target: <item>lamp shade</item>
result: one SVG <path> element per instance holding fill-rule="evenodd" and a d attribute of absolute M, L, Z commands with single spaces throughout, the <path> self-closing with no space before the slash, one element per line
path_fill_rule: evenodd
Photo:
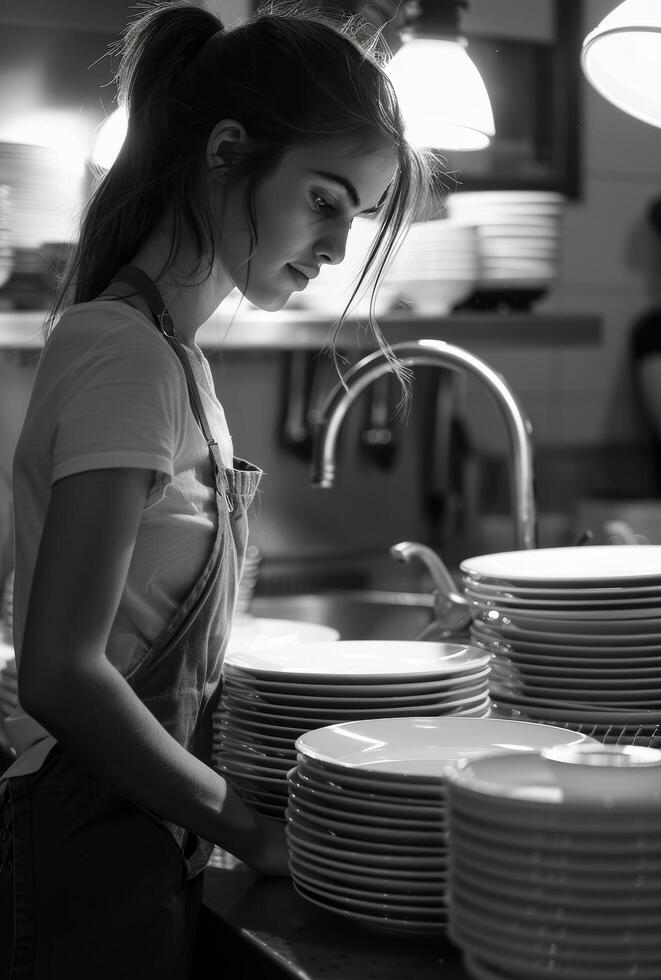
<path fill-rule="evenodd" d="M 584 74 L 598 92 L 619 108 L 637 118 L 655 126 L 661 127 L 661 2 L 657 0 L 626 0 L 614 9 L 584 40 L 581 57 Z"/>
<path fill-rule="evenodd" d="M 449 150 L 475 150 L 485 148 L 496 131 L 489 98 L 484 82 L 461 41 L 414 36 L 405 42 L 388 64 L 387 72 L 393 84 L 405 119 L 407 139 L 414 145 Z"/>

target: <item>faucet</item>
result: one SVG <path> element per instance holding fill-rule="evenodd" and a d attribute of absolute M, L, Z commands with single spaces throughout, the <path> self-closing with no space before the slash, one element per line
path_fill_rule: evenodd
<path fill-rule="evenodd" d="M 536 525 L 532 449 L 532 427 L 515 395 L 502 376 L 478 357 L 459 347 L 435 339 L 421 339 L 392 345 L 392 350 L 405 365 L 433 366 L 465 372 L 480 381 L 494 399 L 507 425 L 510 447 L 511 490 L 514 514 L 516 546 L 518 550 L 536 548 Z M 391 370 L 391 365 L 382 351 L 375 351 L 354 364 L 328 396 L 316 420 L 311 482 L 314 487 L 331 488 L 335 478 L 335 455 L 341 426 L 347 411 L 358 395 L 377 379 Z"/>

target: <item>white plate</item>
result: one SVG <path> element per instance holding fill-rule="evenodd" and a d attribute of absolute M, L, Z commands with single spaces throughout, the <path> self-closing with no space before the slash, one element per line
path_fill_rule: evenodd
<path fill-rule="evenodd" d="M 661 708 L 634 707 L 622 708 L 591 703 L 565 697 L 533 697 L 515 694 L 495 681 L 492 686 L 492 698 L 495 704 L 502 703 L 518 706 L 523 713 L 536 718 L 560 717 L 565 721 L 580 720 L 583 724 L 592 721 L 615 725 L 652 724 L 661 724 Z"/>
<path fill-rule="evenodd" d="M 619 619 L 630 617 L 649 618 L 658 618 L 661 604 L 657 599 L 650 602 L 649 598 L 603 599 L 590 601 L 550 600 L 499 597 L 498 599 L 488 599 L 466 586 L 464 596 L 481 612 L 487 613 L 495 609 L 508 616 L 513 613 L 529 611 L 540 616 L 557 615 L 569 618 L 605 618 L 609 615 Z"/>
<path fill-rule="evenodd" d="M 297 882 L 294 878 L 293 883 L 294 888 L 303 898 L 324 909 L 348 918 L 371 929 L 381 932 L 410 935 L 429 935 L 438 936 L 442 934 L 446 918 L 439 917 L 439 922 L 425 923 L 410 919 L 406 919 L 389 914 L 371 915 L 338 905 L 305 887 L 302 882 Z"/>
<path fill-rule="evenodd" d="M 393 892 L 382 886 L 377 879 L 373 878 L 362 881 L 354 881 L 353 877 L 328 874 L 319 867 L 309 863 L 296 853 L 290 853 L 289 866 L 292 875 L 310 887 L 341 898 L 347 898 L 395 909 L 409 912 L 412 916 L 444 913 L 446 904 L 444 900 L 445 888 L 437 886 L 431 889 L 422 889 L 418 892 L 409 893 L 406 889 L 396 888 Z"/>
<path fill-rule="evenodd" d="M 554 656 L 586 657 L 593 656 L 602 657 L 609 662 L 611 658 L 618 659 L 626 659 L 630 656 L 653 661 L 658 659 L 661 664 L 661 644 L 657 643 L 649 644 L 628 644 L 624 642 L 620 645 L 597 644 L 593 645 L 586 644 L 572 645 L 552 642 L 548 643 L 531 642 L 517 638 L 511 637 L 504 641 L 497 641 L 504 650 L 518 651 L 519 653 L 548 654 Z M 491 642 L 493 638 L 488 636 L 487 642 Z M 474 635 L 477 642 L 478 629 Z M 480 636 L 487 635 L 480 632 Z"/>
<path fill-rule="evenodd" d="M 636 636 L 642 634 L 661 635 L 661 617 L 630 618 L 626 613 L 614 617 L 585 619 L 563 618 L 562 613 L 538 615 L 521 610 L 504 610 L 491 608 L 481 613 L 474 622 L 485 627 L 503 631 L 510 630 L 515 631 L 519 630 L 544 633 L 551 637 L 559 633 L 567 633 L 576 637 L 586 635 L 615 637 L 619 635 Z"/>
<path fill-rule="evenodd" d="M 321 624 L 272 618 L 256 618 L 236 620 L 231 630 L 225 659 L 231 660 L 234 656 L 248 650 L 258 650 L 298 643 L 327 642 L 338 640 L 341 634 L 334 628 Z"/>
<path fill-rule="evenodd" d="M 295 831 L 309 835 L 327 845 L 331 844 L 336 847 L 341 847 L 345 850 L 358 851 L 367 859 L 370 855 L 388 855 L 423 859 L 432 862 L 437 866 L 447 859 L 447 847 L 408 839 L 406 836 L 395 839 L 380 840 L 375 838 L 359 837 L 346 833 L 339 834 L 328 828 L 312 822 L 288 806 L 285 811 L 288 823 Z"/>
<path fill-rule="evenodd" d="M 435 776 L 395 776 L 384 773 L 377 776 L 372 773 L 363 774 L 361 769 L 351 769 L 326 762 L 314 760 L 299 753 L 297 757 L 298 770 L 316 780 L 327 780 L 345 791 L 353 792 L 367 798 L 371 795 L 386 798 L 391 802 L 404 802 L 414 798 L 416 807 L 423 805 L 436 808 L 444 798 L 443 782 Z"/>
<path fill-rule="evenodd" d="M 447 877 L 428 880 L 414 879 L 410 877 L 388 877 L 381 872 L 377 873 L 368 867 L 356 868 L 352 865 L 338 866 L 330 866 L 290 841 L 290 854 L 293 864 L 311 877 L 321 883 L 336 884 L 348 888 L 358 888 L 373 895 L 382 895 L 391 900 L 396 900 L 396 896 L 409 897 L 429 898 L 429 904 L 438 904 L 438 896 L 445 894 Z M 416 904 L 426 904 L 422 901 Z"/>
<path fill-rule="evenodd" d="M 397 897 L 381 896 L 346 887 L 334 887 L 326 882 L 321 882 L 298 866 L 294 861 L 289 861 L 293 880 L 306 886 L 308 890 L 318 894 L 323 898 L 338 902 L 347 907 L 352 907 L 370 914 L 383 913 L 392 913 L 427 922 L 438 921 L 440 916 L 445 914 L 446 906 L 439 898 L 432 902 L 409 903 Z"/>
<path fill-rule="evenodd" d="M 461 571 L 472 578 L 502 585 L 526 585 L 541 588 L 568 588 L 574 584 L 584 588 L 596 587 L 605 583 L 623 585 L 661 585 L 661 545 L 637 546 L 604 546 L 528 549 L 477 556 L 460 562 Z"/>
<path fill-rule="evenodd" d="M 446 850 L 447 842 L 443 827 L 439 820 L 438 826 L 420 824 L 424 829 L 405 827 L 396 827 L 392 824 L 379 825 L 375 821 L 367 820 L 360 816 L 353 819 L 343 819 L 334 811 L 328 811 L 324 814 L 315 813 L 307 805 L 299 804 L 290 796 L 287 815 L 295 819 L 297 824 L 308 827 L 356 842 L 377 843 L 421 847 L 440 853 Z"/>
<path fill-rule="evenodd" d="M 627 936 L 613 932 L 607 934 L 576 931 L 572 933 L 563 932 L 548 921 L 547 928 L 541 928 L 501 915 L 491 918 L 478 904 L 473 902 L 466 891 L 461 890 L 454 906 L 453 927 L 457 925 L 473 935 L 486 936 L 493 944 L 527 953 L 533 961 L 538 958 L 555 962 L 572 962 L 579 968 L 583 965 L 595 966 L 618 967 L 623 970 L 625 977 L 630 969 L 634 975 L 638 965 L 649 968 L 654 965 L 661 969 L 661 943 L 658 936 L 634 933 Z"/>
<path fill-rule="evenodd" d="M 277 680 L 260 676 L 253 677 L 241 671 L 230 671 L 225 679 L 225 685 L 235 689 L 273 693 L 279 696 L 291 695 L 298 696 L 319 696 L 321 690 L 324 696 L 335 697 L 409 696 L 421 693 L 441 692 L 454 688 L 459 683 L 472 684 L 489 675 L 489 665 L 473 670 L 467 670 L 458 677 L 454 675 L 445 678 L 395 682 L 373 683 L 368 680 L 364 683 L 353 683 L 350 679 L 345 683 L 332 684 L 324 682 L 322 687 L 319 681 L 308 683 L 291 678 Z"/>
<path fill-rule="evenodd" d="M 335 725 L 301 736 L 296 742 L 296 749 L 305 757 L 340 768 L 367 774 L 393 778 L 425 777 L 442 781 L 444 768 L 462 758 L 505 749 L 515 752 L 527 752 L 556 744 L 569 744 L 586 740 L 583 736 L 563 730 L 504 719 L 418 718 L 414 719 L 390 719 Z"/>
<path fill-rule="evenodd" d="M 395 803 L 386 798 L 373 794 L 364 794 L 349 791 L 331 780 L 310 776 L 308 772 L 309 767 L 304 765 L 295 769 L 289 776 L 290 785 L 305 797 L 318 800 L 328 807 L 334 807 L 338 813 L 346 810 L 355 816 L 363 813 L 368 820 L 372 815 L 396 821 L 414 819 L 419 822 L 430 823 L 445 819 L 445 807 L 440 801 L 437 808 L 426 805 L 416 805 L 416 800 L 412 798 L 400 803 Z"/>
<path fill-rule="evenodd" d="M 381 812 L 375 809 L 367 813 L 363 810 L 353 811 L 349 805 L 341 806 L 331 797 L 323 797 L 313 791 L 305 790 L 293 780 L 289 780 L 289 797 L 291 804 L 305 814 L 309 814 L 323 820 L 330 815 L 342 823 L 361 826 L 368 825 L 375 828 L 391 828 L 395 830 L 412 831 L 437 834 L 440 829 L 445 830 L 445 819 L 440 806 L 436 821 L 428 819 L 417 819 L 417 812 L 411 806 L 408 817 L 393 817 L 390 812 Z M 424 814 L 426 808 L 420 808 Z"/>
<path fill-rule="evenodd" d="M 277 713 L 295 711 L 314 712 L 321 709 L 331 712 L 337 709 L 359 709 L 376 705 L 397 707 L 411 705 L 423 705 L 427 703 L 440 703 L 486 694 L 488 680 L 488 671 L 476 684 L 463 682 L 463 678 L 455 679 L 455 683 L 441 690 L 418 692 L 402 695 L 384 695 L 380 693 L 365 697 L 348 696 L 337 697 L 282 695 L 273 695 L 269 692 L 246 691 L 226 684 L 222 695 L 225 703 L 249 706 Z"/>
<path fill-rule="evenodd" d="M 607 772 L 600 766 L 560 766 L 536 753 L 510 753 L 463 760 L 445 774 L 450 784 L 483 797 L 516 803 L 523 801 L 561 806 L 568 803 L 588 801 L 598 811 L 603 808 L 635 811 L 636 806 L 644 813 L 651 812 L 661 817 L 661 764 L 636 771 L 628 768 L 619 769 L 610 767 Z M 605 774 L 608 779 L 608 790 L 602 788 Z M 657 799 L 654 804 L 648 800 L 652 795 Z M 581 781 L 576 785 L 577 773 Z"/>
<path fill-rule="evenodd" d="M 451 934 L 460 945 L 476 942 L 475 948 L 486 958 L 505 964 L 527 963 L 530 972 L 525 974 L 527 980 L 542 975 L 539 968 L 542 963 L 548 971 L 547 976 L 570 978 L 574 980 L 621 980 L 632 971 L 634 976 L 638 976 L 638 959 L 631 956 L 618 959 L 615 950 L 605 951 L 600 957 L 596 951 L 573 949 L 560 943 L 555 949 L 552 944 L 541 939 L 537 942 L 526 942 L 522 939 L 512 940 L 511 936 L 496 933 L 485 926 L 479 931 L 480 919 L 459 913 L 452 921 Z M 655 958 L 639 963 L 644 976 L 658 978 L 661 970 L 661 961 Z"/>
<path fill-rule="evenodd" d="M 465 872 L 492 882 L 495 888 L 499 881 L 524 889 L 543 888 L 549 897 L 561 893 L 571 895 L 576 894 L 577 898 L 588 897 L 590 893 L 597 892 L 597 896 L 609 895 L 612 901 L 618 895 L 627 896 L 634 893 L 646 897 L 661 908 L 661 884 L 656 873 L 639 871 L 634 863 L 625 871 L 616 872 L 607 860 L 603 862 L 600 871 L 581 871 L 574 866 L 561 868 L 552 865 L 544 867 L 538 864 L 523 866 L 510 861 L 508 851 L 491 854 L 487 865 L 475 854 L 458 830 L 453 837 L 453 850 L 451 856 L 452 869 L 458 876 Z"/>
<path fill-rule="evenodd" d="M 232 658 L 231 665 L 252 674 L 275 676 L 294 675 L 311 681 L 327 679 L 335 682 L 343 676 L 354 681 L 360 676 L 370 678 L 373 684 L 380 680 L 394 681 L 417 676 L 439 678 L 485 667 L 489 657 L 465 644 L 410 641 L 371 641 L 340 641 L 327 643 L 299 644 L 283 649 L 246 652 Z"/>
<path fill-rule="evenodd" d="M 408 866 L 406 859 L 398 858 L 393 859 L 388 855 L 372 855 L 365 857 L 358 851 L 340 851 L 325 847 L 304 837 L 300 829 L 287 824 L 285 828 L 285 834 L 289 848 L 307 857 L 308 861 L 333 871 L 367 875 L 371 878 L 385 878 L 394 882 L 398 881 L 412 888 L 417 882 L 430 887 L 436 887 L 446 884 L 448 877 L 448 866 L 449 860 L 446 855 L 433 868 Z"/>
<path fill-rule="evenodd" d="M 656 866 L 661 860 L 661 834 L 649 834 L 649 821 L 639 830 L 640 819 L 633 823 L 627 813 L 613 833 L 613 819 L 606 822 L 601 814 L 590 813 L 589 820 L 584 822 L 582 813 L 569 815 L 560 808 L 551 807 L 542 826 L 534 826 L 540 814 L 528 810 L 518 812 L 519 819 L 512 819 L 511 808 L 499 816 L 500 806 L 493 820 L 489 811 L 485 811 L 483 798 L 468 794 L 452 795 L 452 813 L 460 827 L 460 832 L 473 843 L 480 842 L 490 849 L 494 848 L 514 854 L 524 850 L 543 859 L 603 863 L 607 861 L 649 862 Z M 453 833 L 458 832 L 454 824 Z"/>
<path fill-rule="evenodd" d="M 535 630 L 499 623 L 485 624 L 479 621 L 473 623 L 471 629 L 476 633 L 508 643 L 518 641 L 541 643 L 548 646 L 574 646 L 629 647 L 661 645 L 661 632 L 620 632 L 615 634 L 606 632 L 598 633 L 549 631 Z"/>
<path fill-rule="evenodd" d="M 523 626 L 533 621 L 544 624 L 553 621 L 576 630 L 586 628 L 587 633 L 599 627 L 600 623 L 606 631 L 611 621 L 626 629 L 628 622 L 639 623 L 644 629 L 646 621 L 658 622 L 660 607 L 647 605 L 639 607 L 629 605 L 625 608 L 613 608 L 602 602 L 591 608 L 573 608 L 561 603 L 558 608 L 540 608 L 533 602 L 523 606 L 522 601 L 514 605 L 486 603 L 481 600 L 471 599 L 470 604 L 474 614 L 486 623 L 496 616 L 504 617 Z"/>
<path fill-rule="evenodd" d="M 383 849 L 381 853 L 375 851 L 365 852 L 362 846 L 355 848 L 341 840 L 336 843 L 326 836 L 313 833 L 289 820 L 285 827 L 285 835 L 293 846 L 309 849 L 315 857 L 322 858 L 340 867 L 351 866 L 365 866 L 372 873 L 396 874 L 418 879 L 418 877 L 445 880 L 447 875 L 448 861 L 447 853 L 430 854 L 426 851 L 419 855 L 409 849 L 402 853 L 397 853 Z"/>
<path fill-rule="evenodd" d="M 501 596 L 514 600 L 521 598 L 532 599 L 553 600 L 590 601 L 603 599 L 634 598 L 657 597 L 661 599 L 661 585 L 631 585 L 614 583 L 607 586 L 590 588 L 578 586 L 566 589 L 560 587 L 556 588 L 527 587 L 518 585 L 497 585 L 465 575 L 463 580 L 465 584 L 475 592 L 489 598 L 496 599 Z"/>
<path fill-rule="evenodd" d="M 276 726 L 281 724 L 288 730 L 299 728 L 303 732 L 339 723 L 349 723 L 371 718 L 403 718 L 425 716 L 441 716 L 455 714 L 467 715 L 474 713 L 481 713 L 489 707 L 488 694 L 484 692 L 467 698 L 458 698 L 433 704 L 426 703 L 419 705 L 393 706 L 388 703 L 375 703 L 371 706 L 353 709 L 325 711 L 319 709 L 306 712 L 302 709 L 298 711 L 294 708 L 277 712 L 260 707 L 251 710 L 259 716 L 259 721 Z M 240 714 L 245 717 L 250 714 L 251 707 L 240 702 L 229 700 L 224 704 L 228 712 Z"/>

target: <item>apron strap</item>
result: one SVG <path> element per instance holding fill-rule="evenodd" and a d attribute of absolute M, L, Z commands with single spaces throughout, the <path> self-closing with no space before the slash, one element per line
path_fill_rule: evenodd
<path fill-rule="evenodd" d="M 197 422 L 206 440 L 214 471 L 216 486 L 219 492 L 224 493 L 230 510 L 233 510 L 233 503 L 227 491 L 227 485 L 219 447 L 213 435 L 201 400 L 197 383 L 187 354 L 178 335 L 166 306 L 156 285 L 144 271 L 135 266 L 124 265 L 113 278 L 133 286 L 143 298 L 151 311 L 155 326 L 170 344 L 182 365 L 185 374 L 191 406 Z"/>

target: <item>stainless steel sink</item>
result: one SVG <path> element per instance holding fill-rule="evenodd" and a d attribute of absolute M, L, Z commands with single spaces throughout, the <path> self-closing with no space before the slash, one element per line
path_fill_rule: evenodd
<path fill-rule="evenodd" d="M 255 596 L 251 605 L 251 613 L 257 617 L 290 619 L 323 624 L 337 628 L 342 640 L 361 639 L 378 639 L 413 640 L 432 621 L 434 600 L 431 594 L 369 590 L 328 590 L 330 591 L 272 596 Z"/>

